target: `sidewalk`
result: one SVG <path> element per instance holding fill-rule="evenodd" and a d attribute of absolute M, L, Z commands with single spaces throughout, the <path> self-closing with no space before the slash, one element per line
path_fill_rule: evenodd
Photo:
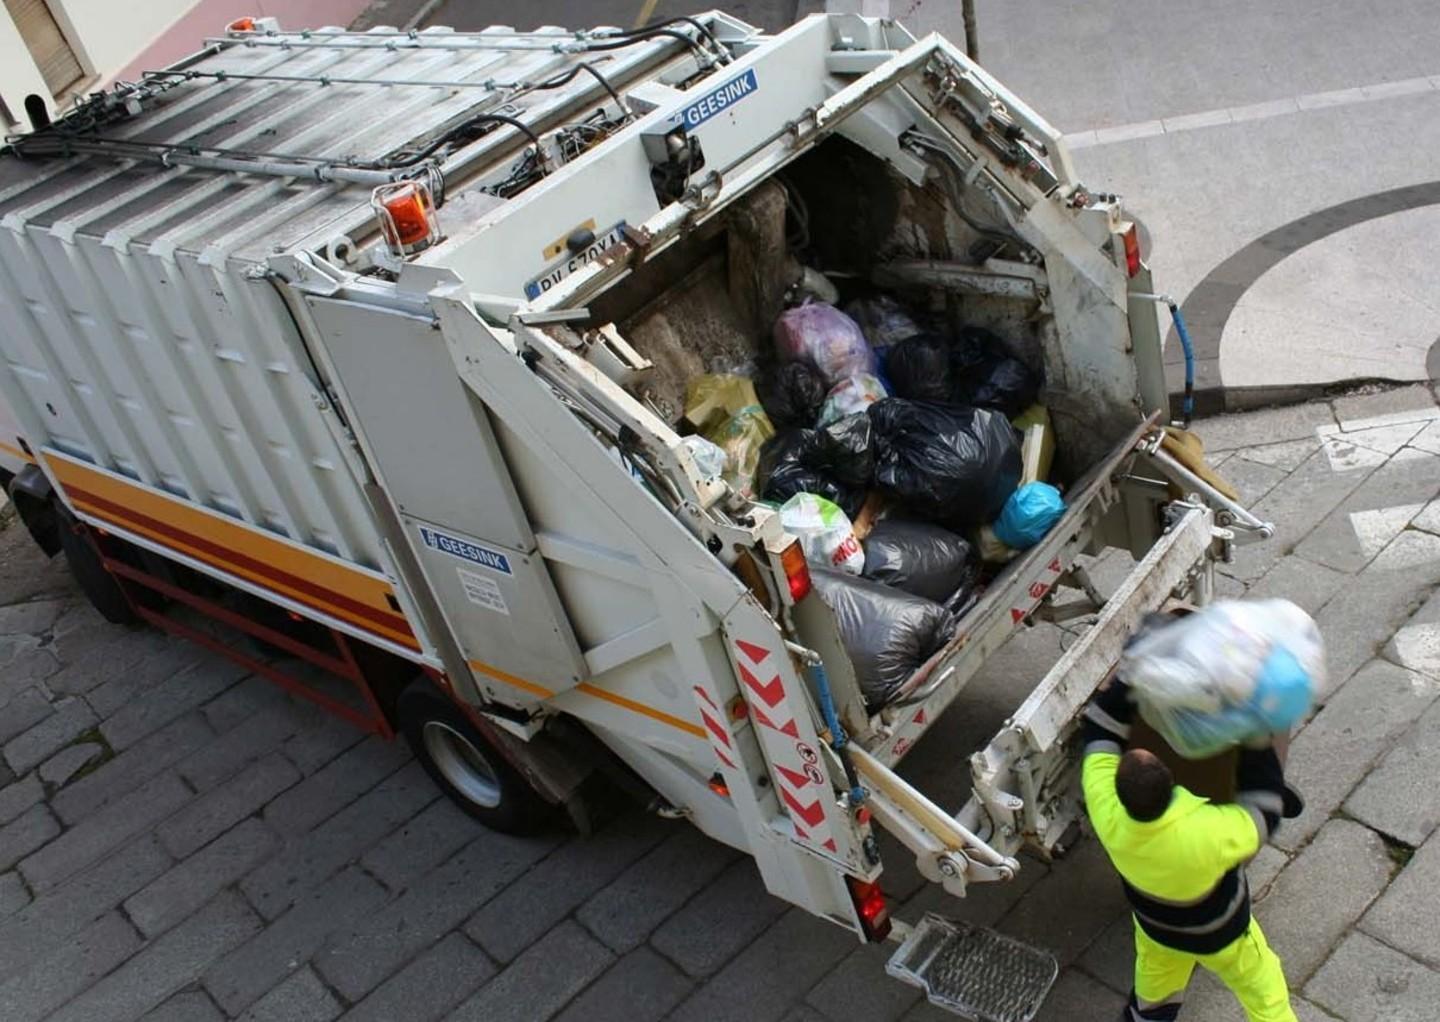
<path fill-rule="evenodd" d="M 525 840 L 483 832 L 443 800 L 404 748 L 365 738 L 213 656 L 155 633 L 103 624 L 75 593 L 61 562 L 46 562 L 14 525 L 0 533 L 0 1014 L 9 1022 L 284 1020 L 687 1020 L 923 1022 L 949 1018 L 882 973 L 888 948 L 856 947 L 844 933 L 766 896 L 749 861 L 681 824 L 628 814 L 587 840 L 557 832 Z M 1434 1019 L 1440 990 L 1440 597 L 1440 412 L 1428 388 L 1414 389 L 1205 421 L 1200 427 L 1221 469 L 1281 534 L 1227 565 L 1221 592 L 1289 596 L 1318 616 L 1333 667 L 1324 705 L 1292 745 L 1291 772 L 1311 805 L 1251 867 L 1258 916 L 1290 971 L 1304 1022 Z M 1118 1017 L 1131 966 L 1128 925 L 1119 886 L 1093 840 L 1050 868 L 1027 859 L 1020 879 L 956 902 L 920 879 L 902 851 L 887 839 L 885 883 L 902 919 L 933 909 L 983 923 L 1054 950 L 1065 969 L 1040 1019 L 1067 1022 Z M 904 765 L 928 790 L 964 793 L 964 753 L 984 740 L 1018 701 L 1017 678 L 1035 682 L 1037 659 L 1053 659 L 1069 636 L 1042 625 L 1007 647 Z M 1201 1022 L 1240 1019 L 1225 993 L 1201 977 L 1186 1016 Z M 1127 567 L 1111 557 L 1094 572 L 1102 587 Z"/>

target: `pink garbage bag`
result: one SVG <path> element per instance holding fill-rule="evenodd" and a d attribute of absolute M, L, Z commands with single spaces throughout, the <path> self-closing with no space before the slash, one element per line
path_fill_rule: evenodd
<path fill-rule="evenodd" d="M 813 302 L 788 310 L 777 319 L 773 334 L 777 352 L 784 361 L 804 361 L 814 366 L 831 386 L 848 377 L 863 374 L 875 375 L 877 368 L 877 359 L 856 322 L 829 304 Z"/>

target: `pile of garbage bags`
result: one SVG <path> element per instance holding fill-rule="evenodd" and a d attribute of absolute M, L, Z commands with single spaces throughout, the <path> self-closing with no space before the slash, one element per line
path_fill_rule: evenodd
<path fill-rule="evenodd" d="M 1218 601 L 1183 617 L 1162 617 L 1143 628 L 1124 649 L 1117 675 L 1131 686 L 1141 715 L 1184 758 L 1203 759 L 1236 745 L 1261 741 L 1290 730 L 1306 716 L 1325 683 L 1324 649 L 1315 620 L 1293 603 L 1280 599 Z"/>
<path fill-rule="evenodd" d="M 696 434 L 724 453 L 722 477 L 735 494 L 778 505 L 783 524 L 802 544 L 818 594 L 833 610 L 871 710 L 886 705 L 923 663 L 951 640 L 958 616 L 974 604 L 985 578 L 984 562 L 1000 563 L 1042 539 L 1065 512 L 1063 496 L 1043 479 L 1052 450 L 1038 374 L 1010 355 L 1001 337 L 978 327 L 949 330 L 938 320 L 883 294 L 837 306 L 813 299 L 780 314 L 754 380 L 738 375 L 709 375 L 691 382 L 684 413 Z M 695 460 L 713 470 L 713 450 L 694 448 Z"/>

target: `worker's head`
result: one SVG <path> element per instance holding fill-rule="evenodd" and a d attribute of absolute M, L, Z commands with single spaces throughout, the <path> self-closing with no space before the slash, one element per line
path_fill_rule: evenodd
<path fill-rule="evenodd" d="M 1121 759 L 1116 777 L 1116 788 L 1119 799 L 1129 815 L 1137 821 L 1146 822 L 1159 818 L 1170 805 L 1175 781 L 1169 768 L 1151 752 L 1141 749 L 1134 749 L 1125 753 Z"/>

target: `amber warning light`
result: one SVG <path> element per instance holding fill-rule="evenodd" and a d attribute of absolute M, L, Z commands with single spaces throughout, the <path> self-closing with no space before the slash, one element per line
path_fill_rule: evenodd
<path fill-rule="evenodd" d="M 781 553 L 781 564 L 786 576 L 792 602 L 797 604 L 812 590 L 812 582 L 803 550 L 798 540 L 790 543 Z"/>
<path fill-rule="evenodd" d="M 372 206 L 377 216 L 382 234 L 392 253 L 401 257 L 422 251 L 441 239 L 431 191 L 424 183 L 417 181 L 404 181 L 377 187 L 372 194 Z"/>

